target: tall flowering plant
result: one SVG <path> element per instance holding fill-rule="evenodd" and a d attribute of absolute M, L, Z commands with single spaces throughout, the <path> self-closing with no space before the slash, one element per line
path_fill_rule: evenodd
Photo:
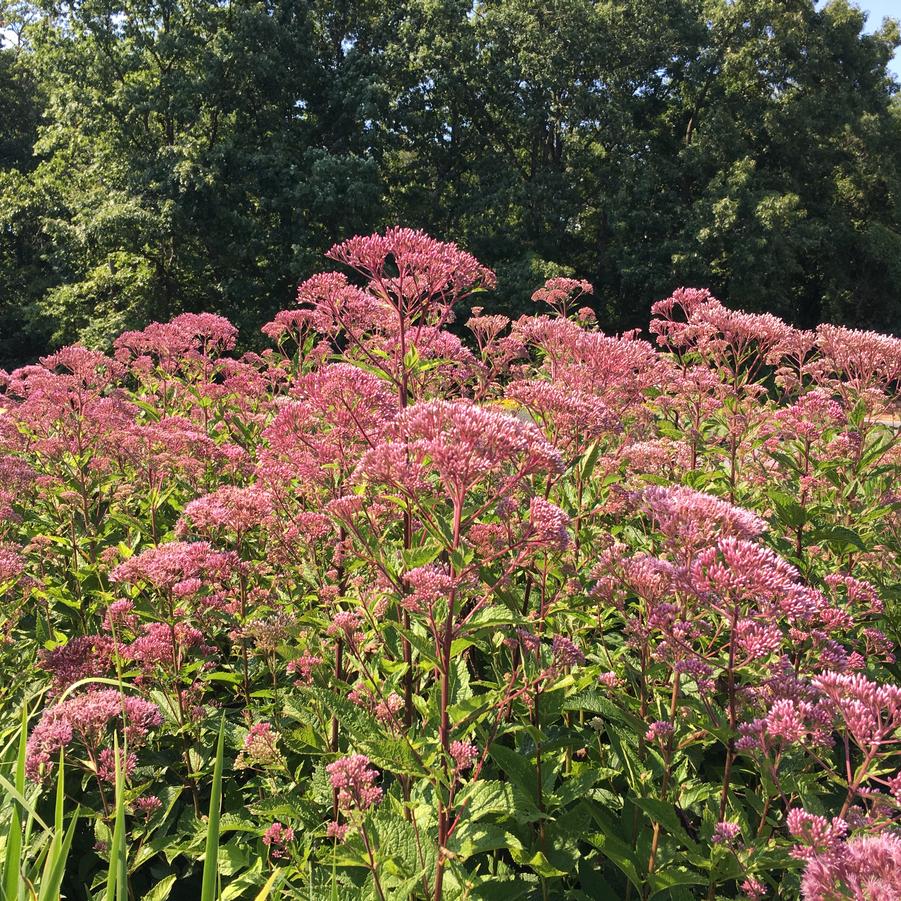
<path fill-rule="evenodd" d="M 770 316 L 731 311 L 705 290 L 683 288 L 653 306 L 650 336 L 605 334 L 589 306 L 590 283 L 556 277 L 534 292 L 535 313 L 516 320 L 476 307 L 465 325 L 454 322 L 463 302 L 492 288 L 496 277 L 465 250 L 406 228 L 336 244 L 327 256 L 339 268 L 304 280 L 293 307 L 263 327 L 274 349 L 238 356 L 235 327 L 215 314 L 186 314 L 121 335 L 112 354 L 70 347 L 0 378 L 0 727 L 15 731 L 23 705 L 29 722 L 9 804 L 37 804 L 54 774 L 79 806 L 63 894 L 96 893 L 114 869 L 135 897 L 193 897 L 213 883 L 209 824 L 215 822 L 223 897 L 472 899 L 900 898 L 901 704 L 897 665 L 901 532 L 897 412 L 901 339 L 824 325 L 808 333 Z M 32 871 L 41 850 L 23 852 Z"/>

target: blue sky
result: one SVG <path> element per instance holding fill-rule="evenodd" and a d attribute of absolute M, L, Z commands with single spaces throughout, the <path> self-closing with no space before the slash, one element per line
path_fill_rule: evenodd
<path fill-rule="evenodd" d="M 866 26 L 867 31 L 875 30 L 880 26 L 884 17 L 889 17 L 901 19 L 901 0 L 857 0 L 857 4 L 869 14 Z M 894 60 L 890 67 L 897 78 L 901 79 L 901 49 L 895 52 Z"/>

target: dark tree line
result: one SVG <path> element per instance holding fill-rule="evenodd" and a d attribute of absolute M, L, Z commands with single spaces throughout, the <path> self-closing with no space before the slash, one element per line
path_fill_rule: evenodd
<path fill-rule="evenodd" d="M 102 346 L 119 330 L 186 310 L 222 311 L 248 331 L 290 303 L 297 280 L 320 268 L 322 251 L 341 237 L 395 223 L 421 227 L 443 239 L 457 240 L 499 272 L 499 292 L 487 302 L 513 311 L 523 308 L 532 288 L 550 274 L 573 274 L 595 283 L 597 312 L 608 329 L 644 323 L 648 304 L 681 283 L 709 286 L 728 304 L 776 313 L 804 326 L 823 320 L 901 331 L 901 103 L 886 67 L 900 38 L 896 22 L 866 37 L 862 12 L 843 0 L 818 5 L 810 0 L 455 0 L 47 0 L 39 4 L 0 0 L 4 44 L 0 62 L 0 358 L 13 363 L 75 338 Z"/>

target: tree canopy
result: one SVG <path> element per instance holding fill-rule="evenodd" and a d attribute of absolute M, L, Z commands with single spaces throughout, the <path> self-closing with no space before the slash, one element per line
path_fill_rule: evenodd
<path fill-rule="evenodd" d="M 118 331 L 187 310 L 226 313 L 247 332 L 290 302 L 297 282 L 320 268 L 322 251 L 343 237 L 400 222 L 461 243 L 498 271 L 499 290 L 485 303 L 514 311 L 545 276 L 568 274 L 593 281 L 601 323 L 613 329 L 645 322 L 648 305 L 681 284 L 702 284 L 736 307 L 774 312 L 805 327 L 823 319 L 896 331 L 901 330 L 901 103 L 887 67 L 900 36 L 892 20 L 867 36 L 861 10 L 840 0 L 548 0 L 47 0 L 0 2 L 0 331 L 0 359 L 13 363 L 73 339 L 104 346 Z"/>

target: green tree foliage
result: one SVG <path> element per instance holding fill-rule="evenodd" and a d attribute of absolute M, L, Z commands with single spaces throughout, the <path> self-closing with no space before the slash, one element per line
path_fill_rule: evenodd
<path fill-rule="evenodd" d="M 886 66 L 900 38 L 895 22 L 864 36 L 864 15 L 845 0 L 816 4 L 810 0 L 531 0 L 264 0 L 43 0 L 47 5 L 5 9 L 6 23 L 19 22 L 25 46 L 0 51 L 0 306 L 4 328 L 35 345 L 78 338 L 100 344 L 121 329 L 188 309 L 223 311 L 249 330 L 288 301 L 296 281 L 318 268 L 320 253 L 341 236 L 400 221 L 464 243 L 500 273 L 500 302 L 515 310 L 538 281 L 551 274 L 576 274 L 597 284 L 599 313 L 609 327 L 643 322 L 648 304 L 681 283 L 707 284 L 730 304 L 774 311 L 806 326 L 824 318 L 897 330 L 901 327 L 901 112 Z"/>
<path fill-rule="evenodd" d="M 298 275 L 312 266 L 326 240 L 371 223 L 378 195 L 378 171 L 365 153 L 363 77 L 354 81 L 355 96 L 336 87 L 329 70 L 342 68 L 327 56 L 328 36 L 308 5 L 286 1 L 278 4 L 93 0 L 60 5 L 29 30 L 31 68 L 46 95 L 42 125 L 33 149 L 37 164 L 26 178 L 16 178 L 5 193 L 7 227 L 16 232 L 16 222 L 37 222 L 50 284 L 40 291 L 38 311 L 53 326 L 52 341 L 76 338 L 102 344 L 121 327 L 187 309 L 218 310 L 251 324 L 285 304 Z M 341 61 L 351 68 L 357 65 L 352 51 Z"/>
<path fill-rule="evenodd" d="M 32 73 L 17 41 L 17 26 L 25 23 L 24 11 L 0 0 L 0 358 L 26 358 L 41 349 L 42 342 L 32 340 L 24 327 L 33 312 L 23 309 L 41 295 L 46 285 L 40 254 L 41 235 L 27 216 L 29 197 L 28 174 L 34 163 L 33 149 L 42 102 Z"/>

